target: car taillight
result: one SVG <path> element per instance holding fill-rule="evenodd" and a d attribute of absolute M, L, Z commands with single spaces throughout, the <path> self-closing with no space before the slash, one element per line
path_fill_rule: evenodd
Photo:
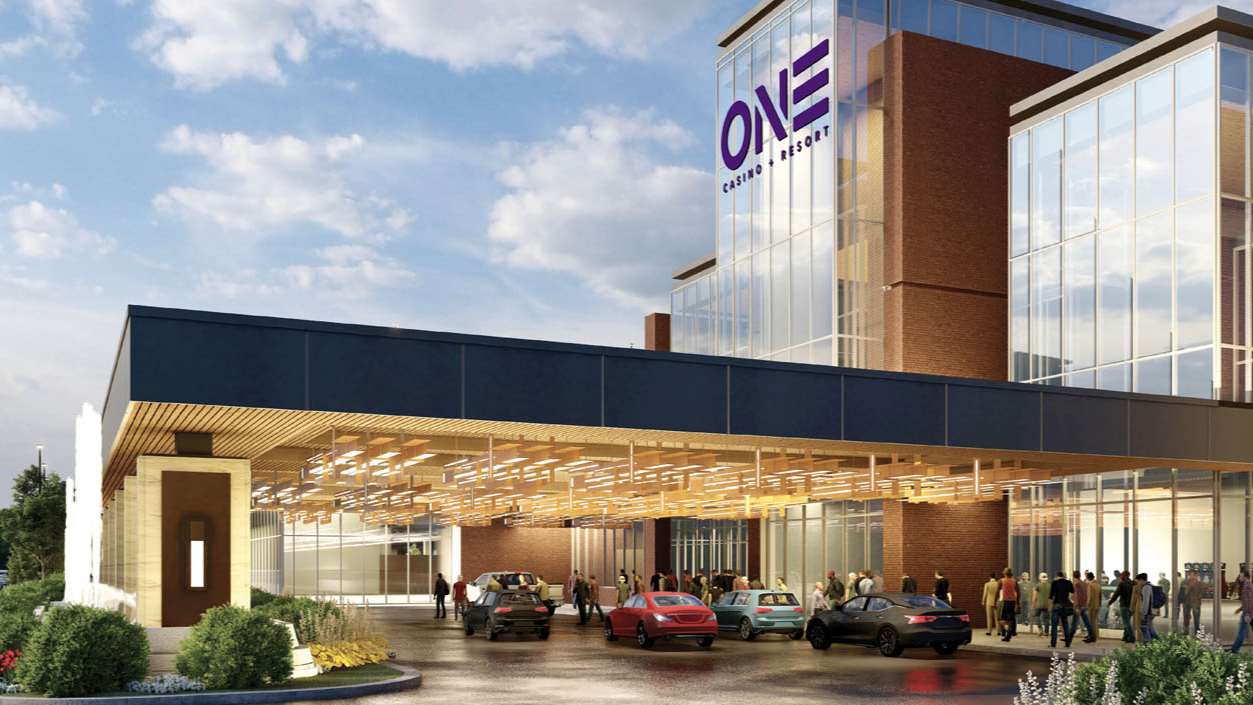
<path fill-rule="evenodd" d="M 673 618 L 665 614 L 656 614 L 655 617 L 656 621 L 661 622 L 674 622 Z"/>
<path fill-rule="evenodd" d="M 916 615 L 907 617 L 907 623 L 909 624 L 930 623 L 936 620 L 936 616 L 924 616 Z"/>
<path fill-rule="evenodd" d="M 760 607 L 756 609 L 755 608 L 754 613 L 757 614 L 763 614 L 773 612 L 772 608 Z"/>
<path fill-rule="evenodd" d="M 801 607 L 795 607 L 794 610 L 794 612 L 801 613 L 803 613 L 803 608 Z"/>
<path fill-rule="evenodd" d="M 494 609 L 494 614 L 503 614 L 507 613 L 512 612 L 512 608 L 504 607 L 498 607 Z"/>
<path fill-rule="evenodd" d="M 963 614 L 959 616 L 960 621 L 969 622 L 970 620 L 969 615 L 967 614 Z"/>
<path fill-rule="evenodd" d="M 536 613 L 546 614 L 548 610 L 547 611 L 547 607 L 543 606 L 539 606 L 535 608 Z"/>
<path fill-rule="evenodd" d="M 717 616 L 712 613 L 710 614 L 709 614 L 705 621 L 706 622 L 716 622 L 717 620 Z"/>

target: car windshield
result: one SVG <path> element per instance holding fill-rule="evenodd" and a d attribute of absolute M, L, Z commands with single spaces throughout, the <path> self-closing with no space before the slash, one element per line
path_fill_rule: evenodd
<path fill-rule="evenodd" d="M 762 606 L 793 606 L 800 605 L 796 597 L 790 593 L 770 593 L 759 596 L 758 604 Z"/>
<path fill-rule="evenodd" d="M 538 595 L 530 592 L 522 592 L 520 593 L 508 593 L 502 594 L 501 604 L 512 605 L 532 605 L 540 603 Z"/>
<path fill-rule="evenodd" d="M 528 585 L 534 585 L 535 581 L 530 573 L 509 573 L 504 576 L 503 586 L 518 586 L 522 580 Z"/>
<path fill-rule="evenodd" d="M 654 596 L 651 600 L 659 607 L 684 606 L 704 606 L 700 599 L 690 595 L 662 595 Z"/>
<path fill-rule="evenodd" d="M 907 596 L 901 600 L 910 607 L 925 609 L 951 609 L 950 605 L 942 601 L 932 597 L 926 596 Z"/>

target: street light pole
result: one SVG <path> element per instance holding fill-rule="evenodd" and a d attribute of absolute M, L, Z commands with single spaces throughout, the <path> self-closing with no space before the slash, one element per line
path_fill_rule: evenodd
<path fill-rule="evenodd" d="M 45 466 L 42 462 L 42 452 L 44 447 L 43 444 L 37 444 L 38 460 L 38 467 L 40 471 L 40 482 L 39 486 L 41 491 L 43 487 L 44 475 L 43 475 Z"/>

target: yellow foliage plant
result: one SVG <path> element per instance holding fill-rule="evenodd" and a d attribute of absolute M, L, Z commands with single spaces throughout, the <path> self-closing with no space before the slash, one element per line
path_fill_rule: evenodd
<path fill-rule="evenodd" d="M 354 641 L 341 641 L 328 644 L 312 643 L 308 645 L 315 664 L 323 671 L 339 668 L 351 668 L 381 662 L 387 659 L 390 646 L 385 639 L 380 636 Z"/>

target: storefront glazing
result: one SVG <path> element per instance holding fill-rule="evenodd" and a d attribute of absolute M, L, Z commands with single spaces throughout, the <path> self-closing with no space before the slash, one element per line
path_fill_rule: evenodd
<path fill-rule="evenodd" d="M 803 598 L 808 610 L 808 598 L 815 582 L 827 583 L 827 571 L 833 571 L 846 583 L 849 574 L 869 569 L 881 576 L 883 568 L 883 500 L 865 501 L 837 501 L 797 505 L 785 508 L 781 514 L 773 514 L 765 523 L 765 552 L 764 563 L 768 572 L 760 578 L 770 588 L 778 577 L 782 577 L 789 588 L 799 598 Z M 886 590 L 899 586 L 885 585 Z"/>

